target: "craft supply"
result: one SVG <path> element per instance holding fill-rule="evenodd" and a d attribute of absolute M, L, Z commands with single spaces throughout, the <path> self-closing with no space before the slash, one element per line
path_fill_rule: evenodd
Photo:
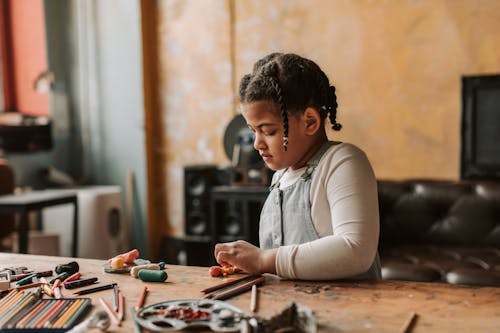
<path fill-rule="evenodd" d="M 0 272 L 0 290 L 6 290 L 10 288 L 11 277 L 10 272 L 10 271 L 4 271 Z"/>
<path fill-rule="evenodd" d="M 163 282 L 167 279 L 168 275 L 165 271 L 161 270 L 157 271 L 158 270 L 149 270 L 145 269 L 140 271 L 139 270 L 138 277 L 139 279 L 146 282 Z"/>
<path fill-rule="evenodd" d="M 85 289 L 74 293 L 74 294 L 79 295 L 83 295 L 91 293 L 100 291 L 114 288 L 114 285 L 116 285 L 116 283 L 112 283 L 112 284 L 103 285 L 96 287 Z"/>
<path fill-rule="evenodd" d="M 119 294 L 118 296 L 119 291 L 118 286 L 116 283 L 113 287 L 114 291 L 114 309 L 116 313 L 118 310 L 118 306 L 119 300 L 118 301 Z"/>
<path fill-rule="evenodd" d="M 43 293 L 50 297 L 52 297 L 54 296 L 53 291 L 49 284 L 43 283 L 42 285 L 42 289 Z"/>
<path fill-rule="evenodd" d="M 37 277 L 37 274 L 35 273 L 32 274 L 20 280 L 16 283 L 17 286 L 21 286 L 29 284 L 38 281 L 35 281 Z"/>
<path fill-rule="evenodd" d="M 141 309 L 143 307 L 145 300 L 145 298 L 148 292 L 148 288 L 145 286 L 144 286 L 140 296 L 137 304 L 135 308 L 137 310 Z"/>
<path fill-rule="evenodd" d="M 90 285 L 96 283 L 98 279 L 97 277 L 91 277 L 93 278 L 81 279 L 65 283 L 64 284 L 65 289 L 72 289 Z"/>
<path fill-rule="evenodd" d="M 33 273 L 28 273 L 24 274 L 19 274 L 11 276 L 11 281 L 18 281 L 30 275 L 35 274 Z M 36 272 L 38 278 L 39 277 L 46 277 L 51 276 L 53 275 L 53 271 L 49 270 L 51 271 L 46 271 Z"/>
<path fill-rule="evenodd" d="M 107 313 L 111 319 L 112 322 L 118 326 L 122 325 L 118 318 L 116 313 L 112 311 L 112 310 L 105 300 L 101 297 L 100 296 L 99 300 L 104 309 Z"/>
<path fill-rule="evenodd" d="M 59 299 L 63 297 L 62 295 L 61 288 L 59 287 L 54 287 L 52 288 L 53 292 L 54 298 Z"/>
<path fill-rule="evenodd" d="M 251 277 L 258 277 L 256 276 L 249 276 L 247 275 L 236 279 L 232 278 L 228 278 L 225 282 L 201 290 L 202 293 L 208 293 L 213 291 L 218 290 L 227 286 L 235 284 L 241 281 L 249 279 Z"/>
<path fill-rule="evenodd" d="M 222 300 L 238 295 L 251 289 L 253 285 L 262 284 L 265 280 L 265 276 L 248 276 L 246 279 L 240 280 L 235 283 L 225 286 L 219 289 L 213 291 L 205 295 L 204 298 L 210 298 L 215 299 Z"/>
<path fill-rule="evenodd" d="M 61 273 L 60 273 L 54 277 L 54 278 L 49 281 L 51 285 L 52 284 L 57 280 L 57 279 L 64 280 L 69 276 L 69 273 L 67 272 L 63 272 Z"/>
<path fill-rule="evenodd" d="M 68 277 L 62 282 L 64 283 L 71 282 L 77 280 L 79 280 L 81 277 L 81 273 L 79 272 L 77 272 Z"/>
<path fill-rule="evenodd" d="M 255 284 L 253 285 L 252 286 L 251 293 L 251 297 L 250 308 L 251 312 L 255 313 L 257 308 L 257 298 L 258 294 L 257 285 Z"/>
<path fill-rule="evenodd" d="M 7 309 L 4 310 L 0 316 L 0 327 L 2 327 L 12 319 L 16 317 L 24 308 L 28 306 L 39 297 L 38 294 L 31 292 L 25 292 L 23 291 L 19 297 L 14 298 Z"/>
<path fill-rule="evenodd" d="M 57 265 L 54 270 L 58 274 L 60 274 L 64 272 L 68 273 L 68 277 L 69 276 L 79 271 L 79 266 L 77 262 L 75 261 L 73 261 L 66 264 Z"/>
<path fill-rule="evenodd" d="M 124 317 L 125 306 L 125 302 L 123 294 L 120 290 L 119 293 L 118 299 L 119 297 L 118 304 L 118 318 L 120 322 L 123 321 Z"/>
<path fill-rule="evenodd" d="M 412 312 L 402 327 L 400 331 L 402 333 L 410 333 L 413 329 L 417 320 L 418 316 L 416 312 Z"/>
<path fill-rule="evenodd" d="M 52 286 L 52 288 L 56 288 L 61 286 L 62 282 L 60 279 L 57 279 Z"/>
<path fill-rule="evenodd" d="M 17 286 L 13 288 L 10 289 L 13 289 L 21 290 L 28 289 L 38 287 L 44 284 L 41 282 L 36 282 L 34 283 L 29 284 L 22 286 Z"/>
<path fill-rule="evenodd" d="M 135 266 L 130 269 L 130 275 L 135 278 L 137 278 L 140 271 L 145 269 L 150 270 L 159 270 L 161 269 L 159 264 L 154 264 L 148 264 Z"/>

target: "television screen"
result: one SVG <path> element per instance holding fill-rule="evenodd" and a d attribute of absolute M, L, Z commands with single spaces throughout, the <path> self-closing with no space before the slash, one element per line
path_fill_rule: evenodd
<path fill-rule="evenodd" d="M 461 140 L 461 179 L 500 179 L 500 75 L 484 75 L 482 76 L 464 76 L 462 79 L 462 117 Z"/>

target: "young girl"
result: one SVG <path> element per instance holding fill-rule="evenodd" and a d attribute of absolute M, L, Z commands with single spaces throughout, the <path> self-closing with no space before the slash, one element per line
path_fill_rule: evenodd
<path fill-rule="evenodd" d="M 261 212 L 259 236 L 260 249 L 245 241 L 216 244 L 215 257 L 219 264 L 237 267 L 249 273 L 271 273 L 290 279 L 321 280 L 347 278 L 380 280 L 380 263 L 377 253 L 379 230 L 379 217 L 376 179 L 365 153 L 352 144 L 328 141 L 325 125 L 327 115 L 334 130 L 339 131 L 341 126 L 336 120 L 337 105 L 335 87 L 331 86 L 325 73 L 312 61 L 294 54 L 273 53 L 255 62 L 252 73 L 244 76 L 240 82 L 239 93 L 241 113 L 255 136 L 254 146 L 270 169 L 275 170 L 269 194 Z"/>

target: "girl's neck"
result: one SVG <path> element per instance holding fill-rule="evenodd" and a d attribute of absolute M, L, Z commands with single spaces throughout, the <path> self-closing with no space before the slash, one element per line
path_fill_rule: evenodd
<path fill-rule="evenodd" d="M 310 159 L 321 147 L 324 143 L 328 141 L 326 134 L 325 135 L 321 135 L 316 137 L 316 138 L 311 144 L 304 152 L 302 156 L 295 164 L 291 165 L 288 169 L 292 170 L 296 170 L 301 168 L 305 166 Z"/>

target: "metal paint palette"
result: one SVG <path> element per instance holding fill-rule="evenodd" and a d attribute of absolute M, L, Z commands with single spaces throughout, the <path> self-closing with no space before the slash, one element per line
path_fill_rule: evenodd
<path fill-rule="evenodd" d="M 205 299 L 182 299 L 162 302 L 145 307 L 138 311 L 135 315 L 134 320 L 142 327 L 149 330 L 159 332 L 180 330 L 198 327 L 207 327 L 216 332 L 236 332 L 240 330 L 243 313 L 240 309 L 224 301 Z"/>

